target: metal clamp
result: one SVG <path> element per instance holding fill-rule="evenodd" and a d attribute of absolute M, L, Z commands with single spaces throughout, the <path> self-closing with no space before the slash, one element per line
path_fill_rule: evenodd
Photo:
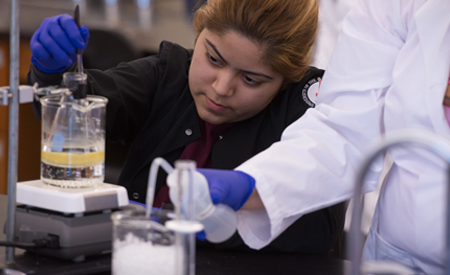
<path fill-rule="evenodd" d="M 58 86 L 50 86 L 46 87 L 38 88 L 37 83 L 33 86 L 35 100 L 39 100 L 40 97 L 57 94 L 59 94 L 65 89 Z"/>
<path fill-rule="evenodd" d="M 33 86 L 25 85 L 19 85 L 19 103 L 29 103 L 34 101 L 32 100 L 39 100 L 40 97 L 52 94 L 57 94 L 61 92 L 61 89 L 57 86 L 53 86 L 38 88 L 37 83 Z M 9 85 L 4 87 L 0 87 L 0 105 L 6 106 L 9 104 L 9 100 L 12 96 Z"/>
<path fill-rule="evenodd" d="M 34 91 L 32 86 L 22 85 L 20 86 L 19 87 L 19 103 L 28 103 L 33 101 L 33 99 Z M 5 87 L 1 87 L 0 90 L 0 105 L 4 105 L 5 106 L 9 104 L 9 98 L 13 96 L 12 95 L 9 85 Z"/>
<path fill-rule="evenodd" d="M 8 105 L 8 99 L 10 94 L 9 89 L 9 87 L 1 87 L 0 90 L 0 105 L 4 105 L 4 106 Z"/>

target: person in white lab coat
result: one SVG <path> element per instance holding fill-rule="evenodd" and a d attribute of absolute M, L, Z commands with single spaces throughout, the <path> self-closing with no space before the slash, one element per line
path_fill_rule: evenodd
<path fill-rule="evenodd" d="M 353 5 L 355 5 L 358 0 L 319 0 L 319 26 L 317 36 L 314 45 L 313 60 L 311 65 L 315 67 L 325 69 L 333 52 L 335 46 L 340 32 L 343 20 Z M 381 184 L 378 185 L 376 190 L 364 195 L 364 206 L 361 224 L 361 231 L 366 235 L 368 234 L 377 201 L 379 196 L 379 192 L 381 188 Z M 347 233 L 350 229 L 353 203 L 354 202 L 350 201 L 346 215 L 344 229 Z M 379 182 L 383 182 L 383 175 L 389 171 L 391 163 L 390 158 L 387 158 L 385 165 L 385 170 Z M 313 100 L 317 100 L 315 96 Z"/>
<path fill-rule="evenodd" d="M 388 137 L 392 131 L 403 129 L 426 129 L 442 136 L 450 138 L 450 128 L 444 114 L 443 99 L 448 84 L 450 63 L 450 0 L 361 0 L 352 9 L 344 20 L 341 33 L 323 79 L 317 100 L 317 105 L 284 131 L 282 140 L 235 169 L 252 176 L 257 181 L 251 197 L 242 208 L 259 210 L 238 210 L 238 232 L 247 244 L 254 248 L 262 247 L 275 238 L 294 221 L 304 214 L 349 199 L 368 144 L 384 135 Z M 414 148 L 400 148 L 389 151 L 394 162 L 386 183 L 382 189 L 371 230 L 365 246 L 363 259 L 368 260 L 391 260 L 407 265 L 418 274 L 442 274 L 444 269 L 445 190 L 446 186 L 445 164 Z M 363 188 L 365 192 L 375 189 L 384 163 L 380 160 L 371 169 Z M 212 175 L 207 179 L 212 183 L 215 179 Z M 222 174 L 222 182 L 227 182 L 226 177 Z"/>
<path fill-rule="evenodd" d="M 343 19 L 347 14 L 352 6 L 358 1 L 356 0 L 319 0 L 319 26 L 314 48 L 312 65 L 318 68 L 325 69 L 333 52 L 339 34 L 341 29 Z"/>

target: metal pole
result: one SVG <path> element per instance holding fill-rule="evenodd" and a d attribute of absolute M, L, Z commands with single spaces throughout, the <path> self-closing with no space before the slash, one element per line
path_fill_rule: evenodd
<path fill-rule="evenodd" d="M 18 0 L 11 0 L 11 16 L 10 39 L 10 91 L 12 95 L 9 107 L 9 111 L 8 160 L 8 201 L 7 218 L 6 233 L 7 241 L 13 241 L 14 228 L 15 224 L 16 185 L 17 181 L 18 155 L 18 124 L 19 92 L 19 43 L 20 39 L 19 26 L 19 7 Z M 13 263 L 14 259 L 14 247 L 6 247 L 6 263 L 9 264 Z"/>

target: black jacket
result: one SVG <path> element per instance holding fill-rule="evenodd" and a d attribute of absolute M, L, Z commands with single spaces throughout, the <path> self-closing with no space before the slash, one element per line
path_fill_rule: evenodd
<path fill-rule="evenodd" d="M 188 86 L 188 73 L 192 52 L 169 42 L 162 42 L 159 55 L 151 56 L 127 63 L 122 63 L 118 67 L 104 71 L 94 70 L 86 70 L 88 77 L 88 93 L 107 97 L 106 137 L 111 141 L 133 142 L 118 183 L 127 188 L 130 199 L 145 203 L 149 168 L 154 158 L 162 157 L 172 164 L 178 159 L 186 145 L 198 139 L 201 135 L 195 105 Z M 214 145 L 211 153 L 212 168 L 233 169 L 256 154 L 266 149 L 273 143 L 280 140 L 283 130 L 302 115 L 312 105 L 307 96 L 307 88 L 323 76 L 323 71 L 315 68 L 310 68 L 307 74 L 300 82 L 292 84 L 285 90 L 280 92 L 264 110 L 252 118 L 237 123 L 218 141 Z M 338 205 L 306 215 L 301 218 L 267 248 L 269 250 L 312 252 L 327 252 L 337 235 L 342 231 L 343 219 L 342 206 Z M 32 65 L 28 78 L 29 85 L 38 82 L 40 86 L 59 85 L 62 78 L 62 73 L 49 75 L 41 72 Z M 167 174 L 160 168 L 157 181 L 156 192 L 164 184 Z M 239 247 L 243 242 L 236 236 L 221 247 Z M 300 239 L 293 243 L 292 238 Z M 278 243 L 278 239 L 285 240 Z"/>

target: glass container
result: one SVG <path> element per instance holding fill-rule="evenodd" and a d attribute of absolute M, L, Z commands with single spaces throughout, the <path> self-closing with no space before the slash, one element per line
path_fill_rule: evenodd
<path fill-rule="evenodd" d="M 113 224 L 113 238 L 112 275 L 149 275 L 153 274 L 162 275 L 172 275 L 181 274 L 183 267 L 183 260 L 179 253 L 184 253 L 179 241 L 176 241 L 179 235 L 164 226 L 165 222 L 171 219 L 170 214 L 174 212 L 159 209 L 155 209 L 149 218 L 144 211 L 129 210 L 114 212 L 111 217 Z"/>
<path fill-rule="evenodd" d="M 103 97 L 90 95 L 82 99 L 74 99 L 69 89 L 61 89 L 61 93 L 44 97 L 40 100 L 42 107 L 41 168 L 41 180 L 50 185 L 68 188 L 91 187 L 104 182 L 105 120 L 107 99 Z"/>

